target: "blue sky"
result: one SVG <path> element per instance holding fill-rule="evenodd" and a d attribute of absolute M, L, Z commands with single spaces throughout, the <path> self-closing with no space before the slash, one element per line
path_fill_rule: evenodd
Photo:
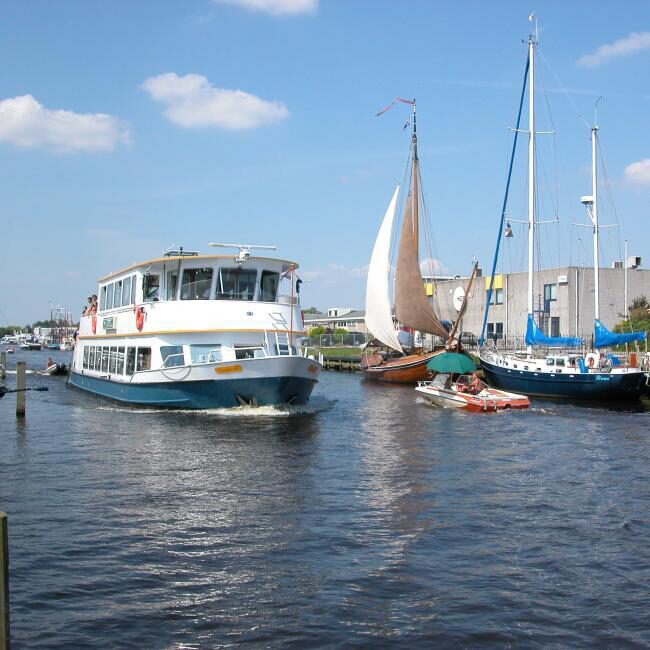
<path fill-rule="evenodd" d="M 99 276 L 177 244 L 207 252 L 209 240 L 278 244 L 278 255 L 301 262 L 304 306 L 363 306 L 366 267 L 379 224 L 396 183 L 402 181 L 409 141 L 402 127 L 409 110 L 401 105 L 377 119 L 374 114 L 396 96 L 417 97 L 422 172 L 435 241 L 431 254 L 445 273 L 467 273 L 474 255 L 486 270 L 491 261 L 521 80 L 531 10 L 538 14 L 540 30 L 540 129 L 557 131 L 554 136 L 539 136 L 547 186 L 556 187 L 560 225 L 543 227 L 544 263 L 591 263 L 576 237 L 588 237 L 570 224 L 585 218 L 578 199 L 589 192 L 589 130 L 597 97 L 603 97 L 597 114 L 615 213 L 604 199 L 602 221 L 622 226 L 603 237 L 603 265 L 618 257 L 618 240 L 631 239 L 630 251 L 650 263 L 648 212 L 650 193 L 650 5 L 646 2 L 439 2 L 420 0 L 308 0 L 64 1 L 9 0 L 0 6 L 0 146 L 2 233 L 0 323 L 24 323 L 48 316 L 50 301 L 79 310 Z M 515 176 L 510 215 L 524 216 L 524 170 Z M 508 270 L 518 270 L 523 262 L 518 253 L 507 255 Z M 549 214 L 555 198 L 542 202 Z M 523 242 L 523 233 L 515 227 L 515 241 Z"/>

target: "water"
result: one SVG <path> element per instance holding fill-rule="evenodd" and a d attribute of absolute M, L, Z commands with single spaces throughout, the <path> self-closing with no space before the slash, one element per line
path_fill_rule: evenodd
<path fill-rule="evenodd" d="M 650 645 L 648 585 L 650 581 L 650 431 L 644 410 L 614 411 L 537 401 L 529 412 L 473 414 L 436 409 L 418 402 L 413 389 L 366 384 L 358 375 L 324 373 L 310 406 L 296 413 L 167 412 L 123 407 L 65 387 L 65 378 L 29 377 L 28 384 L 48 384 L 48 393 L 27 393 L 27 420 L 16 423 L 13 395 L 0 400 L 0 508 L 8 512 L 10 524 L 12 633 L 15 648 L 74 647 L 192 648 L 249 645 L 256 647 L 423 647 L 641 647 Z M 34 368 L 53 353 L 22 353 Z"/>

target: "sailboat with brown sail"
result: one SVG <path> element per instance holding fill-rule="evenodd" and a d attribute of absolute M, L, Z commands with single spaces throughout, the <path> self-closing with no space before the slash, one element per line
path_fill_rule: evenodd
<path fill-rule="evenodd" d="M 361 366 L 366 378 L 385 382 L 413 384 L 427 379 L 429 373 L 425 364 L 435 355 L 445 350 L 444 345 L 426 352 L 423 347 L 405 350 L 395 330 L 390 298 L 391 240 L 399 190 L 399 185 L 393 195 L 379 230 L 369 265 L 366 292 L 366 311 L 365 320 L 368 330 L 383 347 L 371 353 L 367 350 L 362 357 Z M 402 327 L 423 334 L 430 334 L 448 340 L 449 334 L 436 315 L 428 299 L 419 264 L 420 196 L 420 175 L 417 144 L 416 101 L 397 98 L 379 114 L 386 112 L 398 101 L 412 106 L 412 129 L 410 163 L 410 183 L 401 225 L 394 286 L 395 317 Z"/>

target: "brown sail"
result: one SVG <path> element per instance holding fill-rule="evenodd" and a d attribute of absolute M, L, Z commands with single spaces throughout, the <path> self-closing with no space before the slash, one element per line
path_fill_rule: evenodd
<path fill-rule="evenodd" d="M 421 275 L 413 230 L 412 209 L 412 198 L 410 194 L 407 202 L 402 225 L 395 281 L 395 308 L 397 320 L 405 326 L 424 333 L 428 333 L 447 338 L 448 333 L 434 313 L 432 307 L 427 298 L 424 283 Z"/>

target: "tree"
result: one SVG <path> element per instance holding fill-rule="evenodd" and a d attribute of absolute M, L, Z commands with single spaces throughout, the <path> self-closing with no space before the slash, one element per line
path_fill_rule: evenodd
<path fill-rule="evenodd" d="M 347 329 L 340 327 L 339 327 L 335 329 L 334 334 L 334 340 L 339 340 L 342 345 L 343 343 L 344 338 L 348 333 Z"/>
<path fill-rule="evenodd" d="M 309 331 L 309 336 L 311 337 L 315 337 L 320 336 L 325 333 L 326 329 L 322 326 L 314 326 L 316 327 L 312 327 Z"/>
<path fill-rule="evenodd" d="M 312 306 L 307 309 L 305 309 L 303 310 L 303 314 L 316 314 L 320 313 L 320 310 L 317 308 Z"/>

